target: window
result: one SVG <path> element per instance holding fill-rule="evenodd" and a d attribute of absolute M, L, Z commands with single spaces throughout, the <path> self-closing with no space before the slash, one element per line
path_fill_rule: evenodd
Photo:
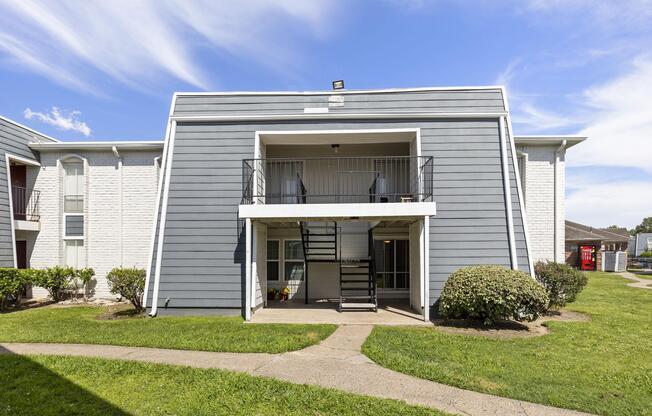
<path fill-rule="evenodd" d="M 63 174 L 63 259 L 65 266 L 79 268 L 86 267 L 86 262 L 84 244 L 84 190 L 84 164 L 82 160 L 76 158 L 62 162 Z"/>
<path fill-rule="evenodd" d="M 409 244 L 408 240 L 376 240 L 374 244 L 376 263 L 377 287 L 385 289 L 409 289 Z"/>
<path fill-rule="evenodd" d="M 299 178 L 302 174 L 303 170 L 303 163 L 299 161 L 268 161 L 266 165 L 265 182 L 266 203 L 271 204 L 293 204 L 297 203 L 297 196 L 302 193 L 299 188 Z"/>
<path fill-rule="evenodd" d="M 83 240 L 77 239 L 75 240 L 64 240 L 64 262 L 66 266 L 77 268 L 81 268 L 85 267 L 84 243 Z"/>
<path fill-rule="evenodd" d="M 63 163 L 64 175 L 64 213 L 83 213 L 84 177 L 84 166 L 82 161 L 69 161 Z"/>
<path fill-rule="evenodd" d="M 286 281 L 293 280 L 303 280 L 304 276 L 304 260 L 302 244 L 300 240 L 284 240 L 284 277 Z"/>
<path fill-rule="evenodd" d="M 280 274 L 279 267 L 280 269 L 280 261 L 279 240 L 267 240 L 267 281 L 278 281 Z"/>

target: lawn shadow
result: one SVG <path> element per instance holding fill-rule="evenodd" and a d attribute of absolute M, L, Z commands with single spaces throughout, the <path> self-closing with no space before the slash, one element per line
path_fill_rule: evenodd
<path fill-rule="evenodd" d="M 39 308 L 54 304 L 55 302 L 49 299 L 45 300 L 41 299 L 37 300 L 33 299 L 29 299 L 23 300 L 20 303 L 13 305 L 5 310 L 0 311 L 0 315 L 5 314 L 22 311 L 26 310 Z"/>
<path fill-rule="evenodd" d="M 55 414 L 60 415 L 130 415 L 113 404 L 108 402 L 29 358 L 29 357 L 15 354 L 6 348 L 0 346 L 0 414 L 27 415 Z"/>

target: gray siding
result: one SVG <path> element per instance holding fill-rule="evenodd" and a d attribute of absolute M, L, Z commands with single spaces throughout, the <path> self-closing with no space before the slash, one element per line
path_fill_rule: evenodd
<path fill-rule="evenodd" d="M 324 93 L 307 95 L 299 93 L 295 94 L 273 95 L 266 94 L 230 95 L 179 95 L 174 110 L 174 115 L 199 115 L 203 114 L 224 115 L 261 114 L 304 114 L 304 108 L 329 107 L 329 113 L 366 113 L 435 112 L 456 113 L 504 111 L 501 89 L 488 89 L 486 90 L 456 90 L 385 92 L 379 93 L 363 92 L 352 94 Z M 329 99 L 333 95 L 343 101 L 341 106 L 329 105 Z"/>
<path fill-rule="evenodd" d="M 9 201 L 9 187 L 5 157 L 6 153 L 8 153 L 35 161 L 38 161 L 38 155 L 26 145 L 31 142 L 42 141 L 52 141 L 45 137 L 0 118 L 0 226 L 0 267 L 14 267 L 13 255 L 11 223 Z"/>
<path fill-rule="evenodd" d="M 430 302 L 436 301 L 449 274 L 463 266 L 477 264 L 510 265 L 504 191 L 502 177 L 498 123 L 495 119 L 467 119 L 356 121 L 235 122 L 178 123 L 169 190 L 168 210 L 163 247 L 159 300 L 161 306 L 168 297 L 170 308 L 241 308 L 243 304 L 244 270 L 244 234 L 237 220 L 237 209 L 241 196 L 241 159 L 253 157 L 254 131 L 347 129 L 421 128 L 422 155 L 435 157 L 435 198 L 439 213 L 430 222 Z M 410 93 L 409 102 L 403 94 L 370 94 L 366 96 L 345 96 L 345 103 L 354 102 L 376 112 L 389 108 L 393 111 L 406 110 L 446 111 L 440 102 L 455 107 L 455 111 L 503 111 L 501 92 L 480 90 L 473 92 Z M 327 101 L 327 96 L 262 96 L 213 96 L 179 97 L 175 111 L 177 115 L 230 112 L 235 114 L 277 111 L 283 113 L 302 112 L 306 103 L 322 99 Z M 509 171 L 519 264 L 523 270 L 528 271 L 524 234 L 511 154 L 508 148 Z M 487 99 L 481 109 L 465 104 Z M 339 110 L 359 112 L 361 107 L 350 106 Z M 393 107 L 381 107 L 378 103 L 392 103 Z M 256 106 L 270 105 L 263 110 Z"/>

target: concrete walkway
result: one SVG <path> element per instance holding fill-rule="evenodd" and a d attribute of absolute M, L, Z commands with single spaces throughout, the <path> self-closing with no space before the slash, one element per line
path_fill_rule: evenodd
<path fill-rule="evenodd" d="M 636 281 L 633 283 L 628 283 L 627 286 L 637 288 L 648 289 L 652 289 L 652 280 L 648 280 L 646 279 L 640 278 L 634 274 L 629 272 L 620 272 L 619 274 L 623 277 L 627 279 Z"/>
<path fill-rule="evenodd" d="M 264 376 L 299 384 L 310 384 L 374 397 L 401 400 L 411 404 L 429 407 L 456 414 L 469 415 L 513 415 L 534 416 L 581 415 L 585 413 L 561 409 L 469 391 L 409 376 L 378 366 L 361 353 L 360 348 L 374 326 L 368 325 L 350 325 L 339 327 L 331 336 L 319 344 L 299 351 L 277 354 L 203 352 L 162 349 L 93 345 L 61 344 L 34 344 L 8 343 L 0 344 L 0 353 L 65 355 L 130 360 L 204 368 L 222 369 L 247 373 L 256 376 Z"/>

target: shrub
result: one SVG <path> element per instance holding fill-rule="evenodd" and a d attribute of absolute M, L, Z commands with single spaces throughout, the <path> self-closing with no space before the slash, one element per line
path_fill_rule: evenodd
<path fill-rule="evenodd" d="M 142 299 L 144 291 L 146 272 L 144 269 L 132 268 L 114 268 L 107 274 L 107 280 L 111 288 L 111 293 L 118 295 L 130 301 L 138 312 L 142 311 Z"/>
<path fill-rule="evenodd" d="M 4 311 L 12 303 L 17 304 L 20 300 L 22 294 L 29 282 L 27 279 L 27 275 L 23 273 L 19 270 L 14 268 L 0 268 L 0 311 Z"/>
<path fill-rule="evenodd" d="M 482 320 L 484 324 L 488 325 L 499 319 L 513 319 L 519 321 L 533 321 L 545 310 L 548 303 L 548 299 L 545 289 L 528 274 L 520 271 L 511 270 L 500 266 L 490 265 L 486 266 L 473 266 L 462 268 L 451 274 L 443 289 L 439 302 L 439 312 L 446 318 L 465 318 Z"/>
<path fill-rule="evenodd" d="M 84 300 L 86 300 L 89 292 L 90 284 L 95 274 L 94 269 L 90 268 L 85 268 L 81 269 L 75 269 L 75 279 L 83 290 L 83 296 Z"/>
<path fill-rule="evenodd" d="M 48 292 L 53 301 L 57 302 L 62 299 L 70 285 L 75 273 L 74 269 L 69 267 L 55 266 L 46 269 L 41 272 L 36 274 L 35 279 L 33 283 L 38 286 L 45 288 Z"/>
<path fill-rule="evenodd" d="M 537 262 L 535 265 L 535 273 L 537 281 L 542 284 L 548 293 L 549 301 L 548 308 L 560 308 L 573 301 L 586 285 L 588 281 L 586 274 L 567 265 L 548 261 L 549 262 Z"/>
<path fill-rule="evenodd" d="M 640 254 L 640 257 L 644 257 L 647 258 L 652 257 L 652 251 L 645 251 Z"/>

